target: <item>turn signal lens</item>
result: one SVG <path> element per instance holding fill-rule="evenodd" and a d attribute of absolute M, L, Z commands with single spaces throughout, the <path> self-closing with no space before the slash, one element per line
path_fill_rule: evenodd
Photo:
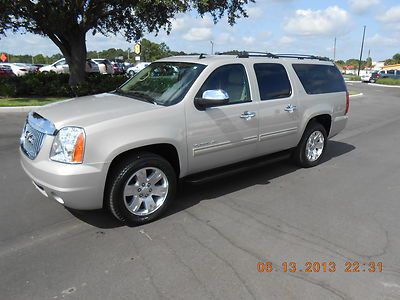
<path fill-rule="evenodd" d="M 81 133 L 78 137 L 76 141 L 72 157 L 72 162 L 77 163 L 81 163 L 83 160 L 84 151 L 85 141 L 85 137 L 83 133 Z"/>

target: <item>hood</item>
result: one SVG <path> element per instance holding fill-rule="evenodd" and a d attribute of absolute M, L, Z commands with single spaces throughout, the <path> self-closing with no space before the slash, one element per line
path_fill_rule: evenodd
<path fill-rule="evenodd" d="M 100 122 L 107 121 L 129 115 L 162 108 L 162 106 L 158 106 L 153 104 L 127 97 L 107 93 L 97 95 L 74 98 L 44 106 L 36 110 L 35 111 L 43 117 L 53 122 L 57 129 L 66 126 L 75 126 L 86 127 Z"/>

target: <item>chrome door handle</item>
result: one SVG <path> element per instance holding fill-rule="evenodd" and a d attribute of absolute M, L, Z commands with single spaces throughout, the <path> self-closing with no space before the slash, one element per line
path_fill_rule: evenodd
<path fill-rule="evenodd" d="M 249 120 L 256 116 L 256 114 L 257 113 L 253 112 L 246 111 L 244 112 L 240 115 L 240 118 L 247 120 Z"/>
<path fill-rule="evenodd" d="M 284 109 L 284 111 L 291 113 L 293 113 L 296 109 L 297 111 L 297 107 L 296 105 L 288 104 Z"/>

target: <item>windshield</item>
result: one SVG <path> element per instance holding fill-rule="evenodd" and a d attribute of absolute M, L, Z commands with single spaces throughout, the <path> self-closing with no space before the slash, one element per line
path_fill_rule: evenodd
<path fill-rule="evenodd" d="M 206 66 L 204 65 L 191 63 L 169 62 L 156 62 L 143 69 L 122 86 L 116 90 L 116 93 L 121 95 L 156 104 L 166 106 L 174 105 L 182 100 L 194 82 Z"/>

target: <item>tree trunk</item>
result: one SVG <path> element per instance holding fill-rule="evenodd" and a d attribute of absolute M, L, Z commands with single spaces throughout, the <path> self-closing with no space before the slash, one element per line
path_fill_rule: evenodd
<path fill-rule="evenodd" d="M 85 33 L 81 33 L 69 37 L 68 42 L 69 46 L 66 51 L 62 51 L 65 57 L 66 61 L 69 66 L 70 77 L 69 78 L 69 83 L 71 86 L 75 86 L 85 81 L 86 74 L 85 70 L 86 64 L 87 49 L 86 48 Z"/>

